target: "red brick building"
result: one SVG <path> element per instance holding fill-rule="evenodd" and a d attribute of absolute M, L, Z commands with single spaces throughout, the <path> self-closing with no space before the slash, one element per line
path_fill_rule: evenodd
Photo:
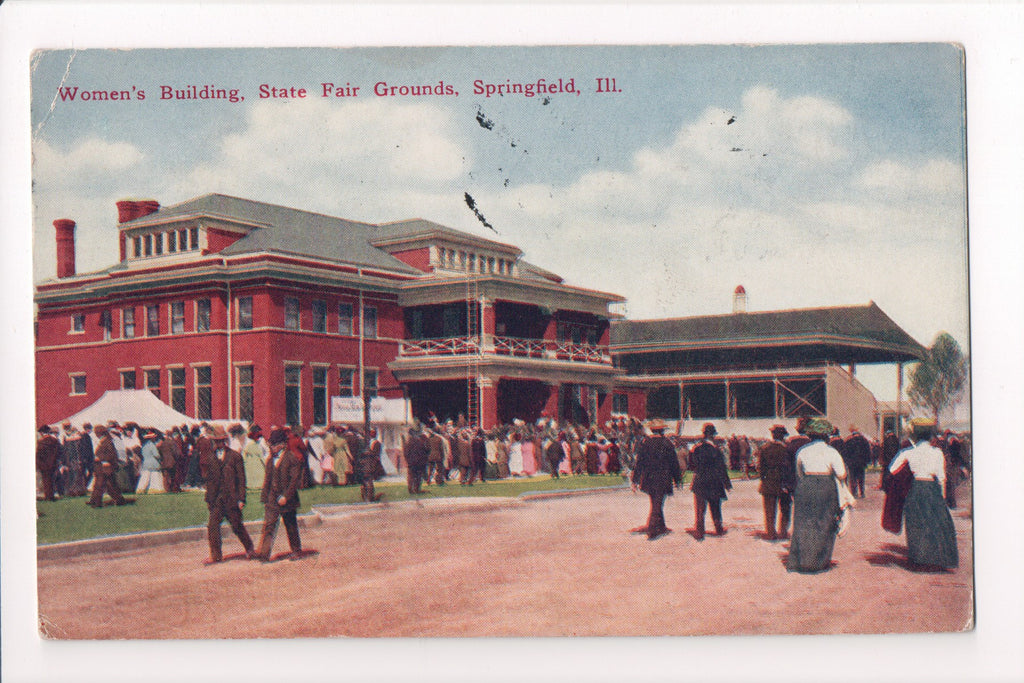
<path fill-rule="evenodd" d="M 148 388 L 176 410 L 199 419 L 242 419 L 261 423 L 326 424 L 332 396 L 408 397 L 415 416 L 465 417 L 486 427 L 515 418 L 532 420 L 544 413 L 578 421 L 604 421 L 611 413 L 611 391 L 617 373 L 608 350 L 610 305 L 623 300 L 616 295 L 566 285 L 559 276 L 525 262 L 520 248 L 417 219 L 381 225 L 364 223 L 213 193 L 166 208 L 152 201 L 119 201 L 119 254 L 115 265 L 93 273 L 75 273 L 74 221 L 56 220 L 58 278 L 37 285 L 36 372 L 37 420 L 50 423 L 83 409 L 109 389 Z"/>

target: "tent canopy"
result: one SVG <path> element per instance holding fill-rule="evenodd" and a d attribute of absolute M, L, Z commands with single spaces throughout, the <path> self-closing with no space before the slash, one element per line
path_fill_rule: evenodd
<path fill-rule="evenodd" d="M 106 424 L 109 420 L 114 420 L 121 424 L 128 422 L 134 422 L 141 426 L 165 430 L 185 424 L 190 425 L 198 425 L 199 421 L 180 413 L 164 403 L 149 390 L 108 390 L 94 403 L 81 411 L 57 423 L 70 422 L 77 428 L 88 422 L 93 425 Z"/>

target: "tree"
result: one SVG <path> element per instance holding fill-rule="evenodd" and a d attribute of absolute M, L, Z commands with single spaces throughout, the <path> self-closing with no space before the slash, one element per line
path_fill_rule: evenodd
<path fill-rule="evenodd" d="M 949 333 L 943 332 L 937 335 L 932 345 L 927 351 L 924 359 L 911 370 L 909 378 L 908 396 L 914 405 L 930 409 L 936 422 L 944 409 L 954 406 L 959 400 L 963 391 L 967 373 L 967 361 L 957 341 Z"/>

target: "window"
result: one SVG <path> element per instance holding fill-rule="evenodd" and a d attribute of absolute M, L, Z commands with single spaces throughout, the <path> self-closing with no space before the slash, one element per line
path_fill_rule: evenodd
<path fill-rule="evenodd" d="M 170 404 L 173 409 L 181 413 L 186 413 L 185 368 L 169 368 L 169 375 Z"/>
<path fill-rule="evenodd" d="M 301 380 L 301 366 L 297 365 L 286 365 L 285 370 L 285 396 L 286 422 L 292 426 L 297 426 L 301 424 L 300 398 Z"/>
<path fill-rule="evenodd" d="M 254 414 L 253 399 L 253 366 L 249 365 L 237 366 L 236 370 L 237 386 L 238 408 L 238 416 L 240 420 L 252 422 Z"/>
<path fill-rule="evenodd" d="M 179 247 L 181 251 L 188 251 L 188 231 L 185 229 L 177 230 L 178 234 L 178 239 Z"/>
<path fill-rule="evenodd" d="M 199 246 L 199 232 L 198 228 L 189 228 L 190 244 L 190 250 L 198 250 Z"/>
<path fill-rule="evenodd" d="M 194 369 L 195 375 L 196 419 L 211 419 L 212 415 L 212 372 L 210 366 L 199 366 Z"/>
<path fill-rule="evenodd" d="M 71 332 L 76 333 L 83 333 L 85 326 L 85 314 L 74 314 L 71 318 Z"/>
<path fill-rule="evenodd" d="M 315 332 L 327 332 L 326 307 L 325 302 L 317 300 L 312 301 L 312 330 Z"/>
<path fill-rule="evenodd" d="M 86 394 L 86 377 L 85 373 L 70 374 L 71 384 L 71 395 L 82 395 Z"/>
<path fill-rule="evenodd" d="M 142 248 L 142 240 L 141 236 L 137 236 L 133 238 L 134 255 L 135 259 L 141 257 L 143 253 Z"/>
<path fill-rule="evenodd" d="M 613 413 L 628 414 L 628 395 L 621 393 L 614 393 L 612 399 L 613 404 L 612 409 Z"/>
<path fill-rule="evenodd" d="M 378 370 L 374 369 L 364 369 L 364 397 L 368 395 L 371 399 L 377 397 L 378 391 Z"/>
<path fill-rule="evenodd" d="M 103 339 L 108 342 L 112 336 L 112 314 L 110 310 L 103 310 L 100 315 L 100 326 L 103 332 Z"/>
<path fill-rule="evenodd" d="M 153 235 L 154 243 L 154 251 L 155 255 L 162 255 L 163 251 L 163 233 L 157 233 Z"/>
<path fill-rule="evenodd" d="M 160 398 L 160 369 L 145 369 L 144 371 L 145 387 L 151 391 L 157 398 Z"/>
<path fill-rule="evenodd" d="M 196 332 L 208 332 L 210 328 L 211 303 L 209 299 L 201 299 L 197 301 L 196 316 Z"/>
<path fill-rule="evenodd" d="M 167 233 L 168 247 L 168 253 L 175 253 L 177 250 L 177 231 L 171 231 Z"/>
<path fill-rule="evenodd" d="M 409 315 L 409 325 L 408 336 L 412 339 L 422 339 L 424 334 L 424 315 L 422 310 L 412 310 Z"/>
<path fill-rule="evenodd" d="M 185 308 L 184 301 L 180 301 L 171 303 L 171 334 L 184 334 Z"/>
<path fill-rule="evenodd" d="M 253 329 L 252 305 L 252 297 L 239 297 L 237 300 L 237 328 L 240 330 L 249 330 Z"/>
<path fill-rule="evenodd" d="M 376 307 L 368 306 L 364 306 L 363 323 L 363 336 L 366 338 L 376 338 L 378 333 L 377 326 L 377 311 Z"/>
<path fill-rule="evenodd" d="M 351 368 L 338 367 L 339 374 L 338 391 L 337 395 L 341 397 L 352 397 L 355 395 L 354 388 L 355 369 Z"/>
<path fill-rule="evenodd" d="M 338 325 L 338 332 L 342 335 L 352 335 L 353 331 L 353 306 L 349 303 L 340 303 L 338 309 L 339 320 Z"/>
<path fill-rule="evenodd" d="M 153 252 L 153 242 L 151 234 L 148 234 L 143 237 L 144 245 L 144 255 L 147 257 L 151 256 Z"/>
<path fill-rule="evenodd" d="M 146 305 L 146 336 L 160 336 L 159 304 Z"/>
<path fill-rule="evenodd" d="M 495 273 L 495 257 L 487 257 L 487 273 Z"/>
<path fill-rule="evenodd" d="M 327 382 L 327 367 L 313 367 L 312 373 L 313 377 L 313 423 L 319 425 L 323 425 L 327 424 L 328 391 Z"/>
<path fill-rule="evenodd" d="M 123 337 L 126 338 L 135 338 L 135 323 L 134 308 L 124 308 L 122 311 Z"/>
<path fill-rule="evenodd" d="M 300 304 L 299 299 L 291 297 L 285 298 L 284 324 L 285 328 L 291 330 L 296 330 L 300 329 Z"/>
<path fill-rule="evenodd" d="M 136 389 L 136 374 L 135 370 L 120 370 L 121 388 L 124 389 Z"/>
<path fill-rule="evenodd" d="M 468 260 L 467 271 L 471 271 L 475 270 L 476 264 L 476 255 L 471 252 L 468 256 Z"/>

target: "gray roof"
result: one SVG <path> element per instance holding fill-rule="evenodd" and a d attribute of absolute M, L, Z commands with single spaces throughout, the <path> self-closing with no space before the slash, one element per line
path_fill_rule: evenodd
<path fill-rule="evenodd" d="M 164 220 L 178 216 L 185 217 L 198 214 L 211 217 L 257 224 L 248 234 L 220 252 L 225 255 L 237 255 L 264 251 L 313 257 L 342 263 L 372 267 L 413 274 L 421 272 L 369 243 L 373 239 L 379 237 L 387 227 L 354 221 L 262 202 L 217 194 L 209 194 L 174 205 L 160 208 L 156 213 L 125 223 L 121 227 L 146 224 L 155 219 Z"/>
<path fill-rule="evenodd" d="M 789 342 L 804 341 L 810 343 L 853 342 L 897 350 L 913 357 L 920 357 L 925 349 L 880 309 L 873 301 L 866 305 L 742 313 L 655 320 L 622 321 L 613 323 L 611 330 L 611 347 L 632 348 L 648 346 L 691 348 L 754 343 L 766 346 Z"/>

